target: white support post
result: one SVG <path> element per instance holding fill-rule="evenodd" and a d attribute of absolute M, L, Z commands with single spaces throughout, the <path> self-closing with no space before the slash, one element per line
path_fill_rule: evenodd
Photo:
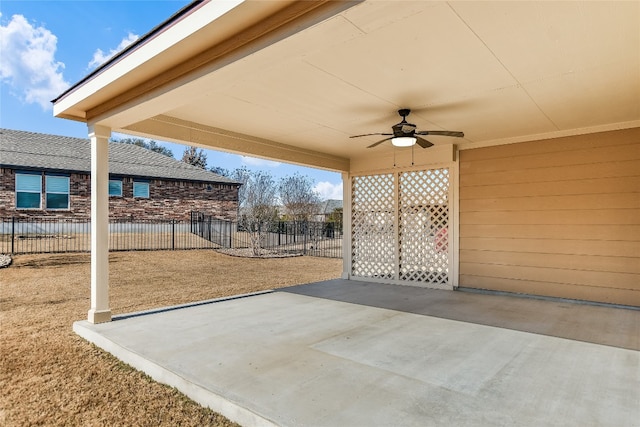
<path fill-rule="evenodd" d="M 111 135 L 111 129 L 103 126 L 95 125 L 89 125 L 89 136 L 91 143 L 91 305 L 88 315 L 88 322 L 95 323 L 111 322 L 111 312 L 109 302 L 109 250 L 108 246 L 109 230 L 109 204 L 108 193 L 109 163 L 108 142 Z"/>
<path fill-rule="evenodd" d="M 342 220 L 343 224 L 343 268 L 342 279 L 351 279 L 351 266 L 352 262 L 351 258 L 352 252 L 351 213 L 352 211 L 351 184 L 351 178 L 350 174 L 345 172 L 346 173 L 342 173 L 343 187 L 343 216 Z"/>
<path fill-rule="evenodd" d="M 459 153 L 457 145 L 454 149 L 455 156 L 453 163 L 450 169 L 450 174 L 451 178 L 450 182 L 451 190 L 453 195 L 451 198 L 453 202 L 450 213 L 449 253 L 450 265 L 449 269 L 450 273 L 450 284 L 454 289 L 459 287 L 460 241 L 460 202 Z"/>

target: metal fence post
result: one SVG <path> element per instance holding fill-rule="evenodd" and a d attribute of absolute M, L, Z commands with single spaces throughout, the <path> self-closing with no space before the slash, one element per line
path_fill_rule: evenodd
<path fill-rule="evenodd" d="M 303 231 L 303 255 L 306 255 L 307 251 L 306 252 L 307 237 L 308 231 L 308 227 L 303 226 L 309 223 L 305 222 L 303 222 L 302 233 Z"/>
<path fill-rule="evenodd" d="M 15 234 L 15 217 L 12 217 L 12 223 L 11 242 L 11 254 L 14 254 L 14 250 Z"/>
<path fill-rule="evenodd" d="M 172 250 L 175 250 L 175 219 L 173 219 L 171 220 L 172 226 Z"/>

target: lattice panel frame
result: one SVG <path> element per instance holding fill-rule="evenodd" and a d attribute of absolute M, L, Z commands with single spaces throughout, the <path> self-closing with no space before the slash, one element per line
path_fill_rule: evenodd
<path fill-rule="evenodd" d="M 450 230 L 452 226 L 450 210 L 451 206 L 450 172 L 448 168 L 422 170 L 409 170 L 377 175 L 353 176 L 351 182 L 352 213 L 351 218 L 351 273 L 353 277 L 388 280 L 395 282 L 442 288 L 450 288 L 450 266 L 452 254 L 450 247 Z"/>
<path fill-rule="evenodd" d="M 396 248 L 396 204 L 394 174 L 382 174 L 378 175 L 357 176 L 353 177 L 351 195 L 352 200 L 351 249 L 351 268 L 353 276 L 386 279 L 395 279 L 397 275 Z"/>
<path fill-rule="evenodd" d="M 398 225 L 399 281 L 424 282 L 431 284 L 447 286 L 449 281 L 449 187 L 450 183 L 449 169 L 436 169 L 400 172 L 398 176 Z"/>

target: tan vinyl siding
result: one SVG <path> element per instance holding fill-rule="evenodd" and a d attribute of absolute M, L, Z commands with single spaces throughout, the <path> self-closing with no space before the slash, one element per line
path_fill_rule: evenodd
<path fill-rule="evenodd" d="M 640 128 L 626 130 L 460 151 L 460 286 L 640 306 Z"/>

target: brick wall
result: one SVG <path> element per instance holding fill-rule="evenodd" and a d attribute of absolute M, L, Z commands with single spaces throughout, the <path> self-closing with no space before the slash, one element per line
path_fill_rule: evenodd
<path fill-rule="evenodd" d="M 220 219 L 237 220 L 238 200 L 238 186 L 223 184 L 149 179 L 149 198 L 133 198 L 133 178 L 123 178 L 122 197 L 110 196 L 109 201 L 110 218 L 158 219 L 166 219 L 189 220 L 191 211 L 201 211 Z M 48 217 L 86 219 L 90 217 L 90 176 L 86 174 L 70 174 L 70 210 L 24 209 L 15 210 L 15 170 L 4 168 L 0 170 L 0 217 Z M 43 193 L 41 206 L 45 206 Z"/>

